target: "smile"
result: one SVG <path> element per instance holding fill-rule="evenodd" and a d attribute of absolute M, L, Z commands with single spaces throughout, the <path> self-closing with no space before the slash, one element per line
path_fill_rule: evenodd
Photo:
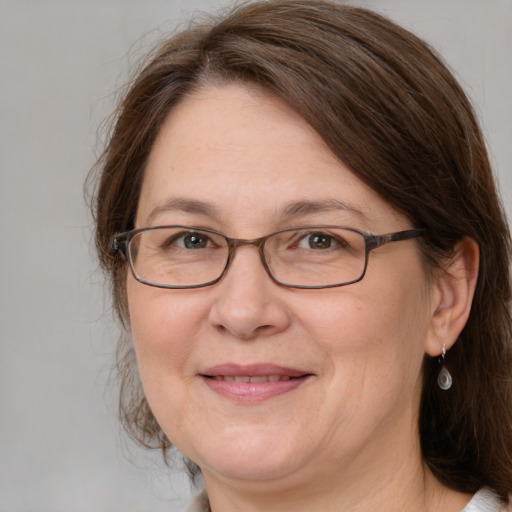
<path fill-rule="evenodd" d="M 257 402 L 267 400 L 289 392 L 297 388 L 310 379 L 314 375 L 295 369 L 285 368 L 268 364 L 243 366 L 231 364 L 217 366 L 207 370 L 200 376 L 209 388 L 218 395 L 237 402 Z"/>
<path fill-rule="evenodd" d="M 212 376 L 211 378 L 215 380 L 221 380 L 231 382 L 241 382 L 248 383 L 246 382 L 257 383 L 272 382 L 283 381 L 287 381 L 291 379 L 297 377 L 292 377 L 288 375 L 278 375 L 256 376 L 252 376 L 243 375 L 239 376 Z"/>

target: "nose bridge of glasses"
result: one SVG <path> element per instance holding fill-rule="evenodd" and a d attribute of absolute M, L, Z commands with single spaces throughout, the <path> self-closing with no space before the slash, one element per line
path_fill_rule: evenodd
<path fill-rule="evenodd" d="M 241 246 L 253 246 L 258 249 L 260 259 L 265 269 L 268 273 L 268 267 L 265 256 L 264 251 L 264 244 L 267 237 L 262 237 L 254 239 L 241 239 L 227 238 L 229 250 L 228 263 L 229 267 L 235 255 L 237 249 Z"/>

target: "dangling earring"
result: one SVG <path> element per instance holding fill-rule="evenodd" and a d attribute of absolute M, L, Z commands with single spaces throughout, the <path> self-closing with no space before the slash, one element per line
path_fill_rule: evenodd
<path fill-rule="evenodd" d="M 440 362 L 442 366 L 437 379 L 438 386 L 443 390 L 447 390 L 451 388 L 452 384 L 452 377 L 450 373 L 444 365 L 444 362 L 446 354 L 446 344 L 443 344 L 442 353 L 440 357 Z"/>

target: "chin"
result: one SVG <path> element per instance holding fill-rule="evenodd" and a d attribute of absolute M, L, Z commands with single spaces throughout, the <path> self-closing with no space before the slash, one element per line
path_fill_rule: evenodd
<path fill-rule="evenodd" d="M 204 439 L 201 444 L 202 450 L 189 455 L 191 459 L 199 465 L 205 478 L 215 475 L 225 480 L 244 482 L 248 485 L 269 482 L 285 479 L 303 466 L 306 453 L 298 457 L 299 447 L 294 450 L 286 433 L 282 435 L 276 434 L 275 430 L 255 432 L 254 425 L 252 428 L 242 429 L 230 429 L 223 435 L 218 434 L 211 440 Z M 303 446 L 302 439 L 299 443 Z"/>

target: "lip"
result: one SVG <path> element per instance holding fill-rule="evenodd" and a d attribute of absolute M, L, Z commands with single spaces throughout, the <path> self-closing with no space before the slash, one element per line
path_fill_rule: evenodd
<path fill-rule="evenodd" d="M 266 363 L 261 364 L 241 365 L 228 363 L 211 367 L 200 373 L 200 376 L 210 389 L 221 396 L 239 402 L 257 402 L 270 399 L 291 391 L 300 386 L 312 377 L 312 373 L 298 369 L 285 367 Z M 256 381 L 250 381 L 253 377 Z"/>

